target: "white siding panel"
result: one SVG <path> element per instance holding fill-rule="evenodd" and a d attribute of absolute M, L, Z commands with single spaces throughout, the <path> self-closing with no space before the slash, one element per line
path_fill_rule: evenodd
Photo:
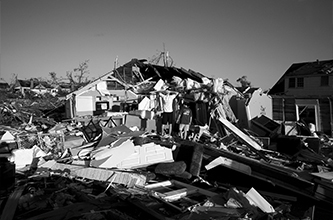
<path fill-rule="evenodd" d="M 120 163 L 116 166 L 119 168 L 136 168 L 145 167 L 149 165 L 164 162 L 171 162 L 175 161 L 173 159 L 172 150 L 168 148 L 164 147 L 161 146 L 154 143 L 150 143 L 140 146 L 135 146 L 135 152 Z"/>
<path fill-rule="evenodd" d="M 90 111 L 94 111 L 94 97 L 90 96 L 78 96 L 76 100 L 76 108 L 77 112 L 83 112 Z"/>

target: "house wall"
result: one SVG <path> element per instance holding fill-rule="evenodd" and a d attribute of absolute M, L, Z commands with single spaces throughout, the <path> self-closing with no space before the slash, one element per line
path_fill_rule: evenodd
<path fill-rule="evenodd" d="M 76 99 L 76 116 L 91 115 L 93 115 L 93 111 L 95 110 L 95 97 L 91 96 L 77 96 Z"/>
<path fill-rule="evenodd" d="M 108 90 L 107 87 L 106 81 L 101 81 L 89 89 L 78 94 L 75 98 L 76 116 L 91 115 L 97 113 L 96 104 L 98 102 L 109 102 L 109 109 L 112 109 L 112 111 L 119 111 L 120 107 L 120 103 L 126 100 L 137 100 L 137 95 L 130 91 L 122 90 Z"/>
<path fill-rule="evenodd" d="M 96 90 L 98 90 L 102 92 L 103 94 L 103 92 L 111 94 L 114 98 L 113 99 L 114 102 L 120 101 L 124 101 L 127 97 L 127 99 L 132 99 L 137 97 L 135 97 L 130 96 L 133 94 L 129 91 L 123 90 L 109 90 L 107 89 L 107 85 L 106 81 L 102 81 L 96 85 Z"/>
<path fill-rule="evenodd" d="M 333 137 L 333 111 L 332 113 L 333 108 L 332 104 L 333 100 L 331 97 L 331 99 L 327 98 L 328 99 L 320 99 L 319 101 L 320 111 L 321 127 L 321 131 L 328 135 L 329 135 Z"/>
<path fill-rule="evenodd" d="M 273 97 L 273 120 L 281 122 L 286 122 L 286 125 L 288 125 L 288 129 L 286 126 L 286 133 L 296 124 L 294 123 L 297 119 L 296 110 L 296 102 L 294 98 L 284 98 L 275 96 L 277 97 Z M 324 98 L 316 99 L 314 100 L 318 100 L 319 106 L 318 111 L 320 121 L 319 122 L 320 127 L 316 129 L 328 135 L 333 137 L 333 98 Z M 305 102 L 309 99 L 303 99 Z M 296 100 L 302 100 L 301 98 Z M 292 134 L 294 133 L 289 133 Z"/>
<path fill-rule="evenodd" d="M 311 96 L 309 97 L 318 96 L 329 96 L 333 94 L 333 76 L 329 76 L 329 86 L 321 86 L 321 76 L 323 75 L 317 75 L 313 76 L 298 76 L 304 78 L 304 87 L 302 88 L 289 88 L 289 78 L 296 78 L 294 77 L 287 77 L 284 82 L 286 90 L 286 95 L 303 96 L 301 97 Z"/>
<path fill-rule="evenodd" d="M 260 88 L 252 93 L 252 96 L 250 101 L 248 104 L 250 112 L 250 119 L 252 119 L 257 116 L 264 115 L 269 118 L 272 119 L 272 98 L 266 94 L 262 93 L 262 91 Z"/>

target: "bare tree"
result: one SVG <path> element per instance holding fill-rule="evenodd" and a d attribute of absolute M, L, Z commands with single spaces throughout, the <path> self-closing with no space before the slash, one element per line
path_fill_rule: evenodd
<path fill-rule="evenodd" d="M 88 75 L 89 75 L 88 64 L 89 60 L 85 60 L 85 61 L 79 64 L 79 66 L 72 71 L 67 71 L 66 74 L 67 78 L 72 86 L 72 89 L 75 89 L 79 87 L 84 84 L 85 84 L 89 82 Z"/>
<path fill-rule="evenodd" d="M 13 73 L 11 75 L 10 83 L 11 85 L 15 84 L 18 79 L 18 74 L 14 73 Z"/>
<path fill-rule="evenodd" d="M 50 78 L 51 78 L 49 82 L 51 82 L 49 83 L 55 85 L 59 84 L 59 78 L 57 76 L 56 72 L 49 72 L 49 74 Z"/>

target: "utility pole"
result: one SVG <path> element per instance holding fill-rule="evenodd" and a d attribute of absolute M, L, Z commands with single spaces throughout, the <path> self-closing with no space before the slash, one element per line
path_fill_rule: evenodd
<path fill-rule="evenodd" d="M 165 67 L 169 66 L 168 65 L 167 57 L 166 56 L 165 45 L 163 42 L 163 62 Z"/>
<path fill-rule="evenodd" d="M 114 70 L 117 69 L 118 65 L 118 56 L 116 56 L 114 63 Z"/>

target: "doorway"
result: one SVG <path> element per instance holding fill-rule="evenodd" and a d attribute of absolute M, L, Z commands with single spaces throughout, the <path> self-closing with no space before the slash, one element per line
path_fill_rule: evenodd
<path fill-rule="evenodd" d="M 310 100 L 305 99 L 307 100 L 295 100 L 296 108 L 296 113 L 297 121 L 300 122 L 304 123 L 307 126 L 311 123 L 315 125 L 316 131 L 320 131 L 321 129 L 321 124 L 319 114 L 319 104 L 318 100 L 314 99 Z"/>

